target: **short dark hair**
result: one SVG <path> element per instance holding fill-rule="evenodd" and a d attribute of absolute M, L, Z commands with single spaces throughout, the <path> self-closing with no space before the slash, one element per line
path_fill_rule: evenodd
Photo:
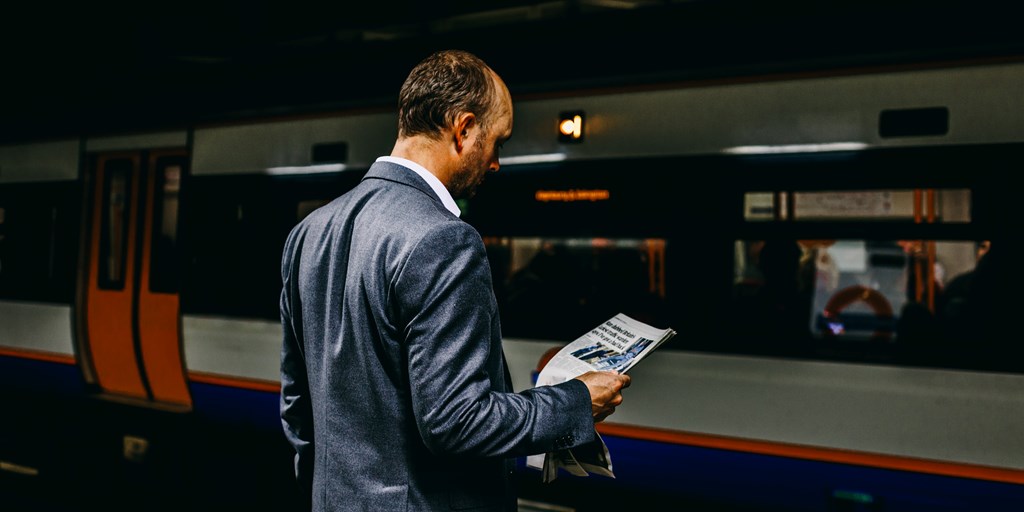
<path fill-rule="evenodd" d="M 399 137 L 425 135 L 435 139 L 445 127 L 453 125 L 458 115 L 465 112 L 473 112 L 482 124 L 486 126 L 488 115 L 494 108 L 497 98 L 495 83 L 491 76 L 491 68 L 475 55 L 461 50 L 443 50 L 430 55 L 414 67 L 402 85 L 399 96 Z"/>

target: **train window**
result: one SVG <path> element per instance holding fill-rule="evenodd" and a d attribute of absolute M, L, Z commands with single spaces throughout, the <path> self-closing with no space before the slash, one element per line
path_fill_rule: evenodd
<path fill-rule="evenodd" d="M 154 200 L 152 255 L 150 282 L 150 290 L 154 292 L 171 293 L 178 291 L 178 216 L 181 181 L 187 161 L 183 156 L 159 157 L 156 163 L 156 178 Z"/>
<path fill-rule="evenodd" d="M 887 189 L 881 190 L 773 192 L 748 192 L 744 194 L 744 221 L 792 220 L 797 221 L 846 220 L 913 220 L 935 222 L 960 223 L 970 222 L 970 191 L 966 189 L 944 189 L 910 190 Z"/>
<path fill-rule="evenodd" d="M 186 282 L 182 294 L 182 308 L 185 313 L 224 314 L 233 316 L 270 318 L 275 314 L 277 302 L 274 287 L 278 280 L 280 254 L 274 255 L 280 235 L 276 228 L 279 220 L 274 217 L 275 197 L 266 176 L 219 177 L 194 177 L 190 180 L 188 218 L 190 256 Z"/>
<path fill-rule="evenodd" d="M 724 169 L 719 160 L 705 156 L 684 160 L 676 159 L 578 160 L 555 164 L 511 166 L 487 177 L 461 216 L 481 233 L 488 251 L 503 335 L 515 338 L 550 341 L 570 341 L 620 311 L 659 328 L 671 327 L 687 334 L 668 342 L 680 347 L 715 339 L 713 350 L 719 350 L 717 325 L 712 321 L 720 289 L 728 286 L 729 254 L 719 252 L 723 244 L 713 215 L 722 209 L 722 196 L 714 185 L 708 188 L 680 187 L 668 170 L 703 169 L 713 184 Z"/>
<path fill-rule="evenodd" d="M 279 319 L 280 263 L 285 240 L 292 227 L 305 215 L 358 184 L 364 172 L 347 170 L 342 172 L 307 175 L 270 176 L 258 173 L 227 176 L 189 176 L 188 208 L 183 210 L 183 224 L 188 230 L 184 261 L 187 266 L 182 291 L 182 311 L 187 314 L 207 314 L 249 318 Z"/>
<path fill-rule="evenodd" d="M 133 170 L 133 162 L 129 159 L 108 160 L 105 170 L 99 264 L 99 288 L 111 290 L 123 289 L 124 285 L 128 234 L 128 215 L 130 208 L 131 175 Z"/>
<path fill-rule="evenodd" d="M 926 332 L 952 335 L 963 332 L 962 326 L 954 324 L 963 320 L 952 301 L 959 301 L 956 279 L 974 271 L 978 258 L 977 244 L 969 241 L 901 240 L 796 240 L 779 238 L 767 240 L 739 240 L 735 242 L 735 268 L 732 312 L 742 321 L 733 322 L 738 334 L 780 342 L 812 339 L 821 342 L 902 342 Z"/>
<path fill-rule="evenodd" d="M 761 239 L 735 240 L 733 287 L 731 311 L 745 321 L 729 323 L 741 340 L 770 339 L 778 343 L 824 342 L 903 341 L 929 326 L 938 332 L 936 304 L 951 276 L 971 271 L 975 265 L 973 241 L 942 241 L 931 239 L 875 239 L 849 238 L 849 234 L 878 221 L 902 221 L 904 225 L 941 224 L 967 224 L 971 222 L 971 190 L 966 188 L 920 189 L 747 191 L 743 196 L 743 220 L 748 222 L 771 221 L 817 221 L 819 233 L 845 233 L 837 239 L 800 239 L 790 236 L 771 236 Z"/>
<path fill-rule="evenodd" d="M 0 187 L 0 298 L 5 299 L 51 302 L 69 302 L 73 295 L 75 263 L 77 255 L 78 201 L 76 184 L 71 182 L 8 184 Z"/>
<path fill-rule="evenodd" d="M 594 323 L 620 312 L 654 325 L 667 325 L 665 316 L 666 286 L 666 240 L 661 238 L 486 237 L 484 241 L 492 267 L 504 334 L 515 337 L 571 340 L 583 333 Z"/>
<path fill-rule="evenodd" d="M 1021 145 L 896 148 L 826 155 L 818 154 L 768 155 L 730 159 L 720 182 L 724 207 L 722 249 L 730 252 L 729 284 L 704 283 L 723 288 L 714 337 L 688 345 L 706 351 L 950 368 L 1021 371 L 1019 359 L 1005 356 L 1016 346 L 998 327 L 1019 308 L 1020 300 L 1013 291 L 1013 230 L 1006 224 L 1015 218 L 1016 192 L 1002 177 L 1020 165 Z"/>

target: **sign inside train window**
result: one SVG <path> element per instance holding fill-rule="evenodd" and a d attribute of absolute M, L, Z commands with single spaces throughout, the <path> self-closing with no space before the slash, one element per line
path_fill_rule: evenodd
<path fill-rule="evenodd" d="M 940 189 L 924 195 L 920 190 L 873 190 L 794 192 L 748 192 L 744 194 L 744 218 L 748 221 L 781 220 L 807 221 L 830 220 L 905 220 L 930 214 L 935 222 L 970 222 L 970 192 L 966 189 Z M 791 200 L 792 206 L 791 212 L 788 205 Z"/>

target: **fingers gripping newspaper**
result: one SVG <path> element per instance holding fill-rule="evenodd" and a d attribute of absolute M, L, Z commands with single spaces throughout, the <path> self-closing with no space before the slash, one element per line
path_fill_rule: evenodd
<path fill-rule="evenodd" d="M 623 314 L 619 313 L 564 347 L 546 363 L 537 379 L 536 386 L 551 385 L 560 383 L 587 372 L 613 370 L 624 373 L 677 333 L 672 328 L 658 329 Z M 610 454 L 599 434 L 595 430 L 595 440 L 583 446 L 527 457 L 527 466 L 542 471 L 542 478 L 545 483 L 556 479 L 559 467 L 576 476 L 587 476 L 592 473 L 614 478 Z"/>

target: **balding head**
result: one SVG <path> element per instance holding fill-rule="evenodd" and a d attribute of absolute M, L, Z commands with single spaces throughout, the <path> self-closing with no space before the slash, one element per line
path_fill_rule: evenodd
<path fill-rule="evenodd" d="M 399 97 L 399 138 L 405 138 L 420 135 L 436 140 L 445 128 L 453 126 L 457 117 L 463 113 L 473 113 L 485 130 L 504 109 L 511 109 L 511 100 L 508 90 L 496 73 L 479 58 L 467 52 L 458 50 L 446 50 L 432 54 L 422 61 L 412 70 L 403 84 Z"/>

